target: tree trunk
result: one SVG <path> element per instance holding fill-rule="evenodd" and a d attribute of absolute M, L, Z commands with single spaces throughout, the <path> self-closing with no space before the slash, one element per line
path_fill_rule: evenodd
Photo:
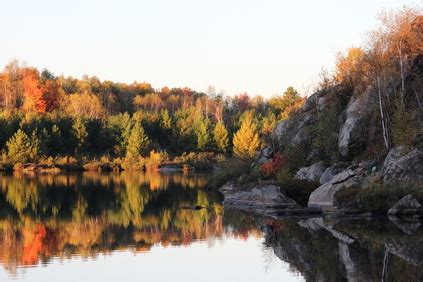
<path fill-rule="evenodd" d="M 388 151 L 389 149 L 389 141 L 388 134 L 385 122 L 385 116 L 383 108 L 382 97 L 380 82 L 380 78 L 378 76 L 377 79 L 378 91 L 379 99 L 379 103 L 381 118 L 382 128 L 384 141 L 385 147 Z"/>

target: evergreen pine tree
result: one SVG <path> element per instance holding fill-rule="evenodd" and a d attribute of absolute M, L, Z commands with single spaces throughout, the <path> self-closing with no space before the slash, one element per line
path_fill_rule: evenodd
<path fill-rule="evenodd" d="M 74 121 L 72 128 L 73 133 L 76 140 L 76 152 L 80 153 L 83 149 L 85 145 L 87 137 L 88 137 L 88 133 L 85 122 L 82 118 L 76 118 Z"/>
<path fill-rule="evenodd" d="M 209 121 L 207 118 L 203 118 L 205 119 L 202 119 L 198 122 L 196 127 L 195 132 L 197 139 L 197 149 L 201 150 L 205 150 L 206 149 L 208 145 L 210 140 L 209 131 Z"/>
<path fill-rule="evenodd" d="M 23 130 L 19 129 L 9 140 L 6 145 L 8 150 L 8 156 L 15 162 L 26 162 L 35 161 L 39 154 L 40 150 L 40 143 L 34 132 L 32 134 L 30 138 Z"/>
<path fill-rule="evenodd" d="M 140 122 L 136 122 L 133 126 L 130 134 L 126 148 L 126 156 L 131 158 L 133 157 L 137 157 L 146 152 L 150 142 L 148 137 L 145 132 Z"/>

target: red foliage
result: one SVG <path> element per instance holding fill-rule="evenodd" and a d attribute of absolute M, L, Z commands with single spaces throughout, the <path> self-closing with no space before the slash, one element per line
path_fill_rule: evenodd
<path fill-rule="evenodd" d="M 276 172 L 282 168 L 286 163 L 286 158 L 284 157 L 279 153 L 277 153 L 273 159 L 261 165 L 260 168 L 261 172 L 263 176 L 268 177 L 274 176 Z"/>
<path fill-rule="evenodd" d="M 59 92 L 59 86 L 56 81 L 52 80 L 47 80 L 49 81 L 46 81 L 42 88 L 43 92 L 43 99 L 45 103 L 45 112 L 49 112 L 58 107 L 59 103 L 59 98 L 58 100 Z"/>
<path fill-rule="evenodd" d="M 249 108 L 250 104 L 250 98 L 248 94 L 246 93 L 242 93 L 244 94 L 240 94 L 234 97 L 233 102 L 236 107 L 242 112 L 246 111 Z"/>

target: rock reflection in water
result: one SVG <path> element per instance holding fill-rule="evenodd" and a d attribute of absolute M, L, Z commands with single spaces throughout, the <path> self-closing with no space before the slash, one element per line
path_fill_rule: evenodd
<path fill-rule="evenodd" d="M 277 257 L 287 262 L 296 270 L 302 273 L 307 281 L 423 281 L 423 230 L 414 228 L 419 223 L 408 223 L 397 218 L 396 225 L 385 218 L 373 219 L 338 219 L 308 218 L 306 219 L 265 220 L 263 225 L 265 236 L 265 244 L 274 250 Z M 414 229 L 406 233 L 403 226 L 398 225 L 399 222 L 412 225 Z"/>
<path fill-rule="evenodd" d="M 111 174 L 85 173 L 81 174 L 33 175 L 23 174 L 0 175 L 0 262 L 10 277 L 16 276 L 20 267 L 37 267 L 41 264 L 50 264 L 56 257 L 64 260 L 72 257 L 93 258 L 119 250 L 128 250 L 134 252 L 148 252 L 156 246 L 187 246 L 196 241 L 206 241 L 212 248 L 215 241 L 233 238 L 244 240 L 250 237 L 259 238 L 264 242 L 261 251 L 265 257 L 272 253 L 272 258 L 288 263 L 292 273 L 300 273 L 307 281 L 382 281 L 423 281 L 422 267 L 423 257 L 423 231 L 420 222 L 402 220 L 398 218 L 368 219 L 323 218 L 319 217 L 282 219 L 260 218 L 245 214 L 223 209 L 221 196 L 204 190 L 208 176 L 199 174 L 157 174 L 127 173 Z M 183 208 L 196 206 L 205 207 L 199 210 Z M 208 259 L 213 264 L 213 258 Z"/>

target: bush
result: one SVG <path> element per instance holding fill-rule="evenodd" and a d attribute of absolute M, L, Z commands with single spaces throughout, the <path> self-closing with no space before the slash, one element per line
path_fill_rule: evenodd
<path fill-rule="evenodd" d="M 380 214 L 386 214 L 389 209 L 399 200 L 406 195 L 410 194 L 416 197 L 418 201 L 423 202 L 423 187 L 421 183 L 404 183 L 385 185 L 387 184 L 373 183 L 370 187 L 360 190 L 358 194 L 358 200 L 359 208 L 364 211 L 369 211 L 373 213 Z"/>
<path fill-rule="evenodd" d="M 221 162 L 219 165 L 219 169 L 215 170 L 208 184 L 209 187 L 214 188 L 218 188 L 230 181 L 237 181 L 243 175 L 248 175 L 251 170 L 252 172 L 251 163 L 245 160 L 239 159 L 231 159 Z"/>
<path fill-rule="evenodd" d="M 212 169 L 214 165 L 216 165 L 218 161 L 221 161 L 225 159 L 220 155 L 215 155 L 214 153 L 210 152 L 201 152 L 197 153 L 192 152 L 188 153 L 184 153 L 180 156 L 174 158 L 174 162 L 183 165 L 183 164 L 187 164 L 192 167 L 193 167 L 197 170 L 208 170 Z"/>
<path fill-rule="evenodd" d="M 281 188 L 282 193 L 283 193 L 288 197 L 296 201 L 299 205 L 303 206 L 307 206 L 310 195 L 314 190 L 320 186 L 318 182 L 303 180 L 296 179 L 292 177 L 288 170 L 284 169 L 278 173 L 276 179 L 278 184 Z"/>
<path fill-rule="evenodd" d="M 399 200 L 406 195 L 410 194 L 416 197 L 418 201 L 423 202 L 423 185 L 419 183 L 410 183 L 390 184 L 374 183 L 365 188 L 357 187 L 353 187 L 340 190 L 335 194 L 335 198 L 337 205 L 344 206 L 354 204 L 361 212 L 371 212 L 375 214 L 386 214 L 389 209 Z"/>
<path fill-rule="evenodd" d="M 260 166 L 260 170 L 262 175 L 267 178 L 273 177 L 277 171 L 279 171 L 282 167 L 286 165 L 286 158 L 281 155 L 280 153 L 277 153 L 274 158 L 269 161 L 265 163 Z"/>

